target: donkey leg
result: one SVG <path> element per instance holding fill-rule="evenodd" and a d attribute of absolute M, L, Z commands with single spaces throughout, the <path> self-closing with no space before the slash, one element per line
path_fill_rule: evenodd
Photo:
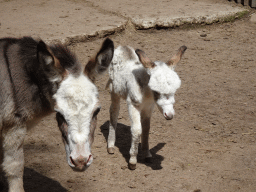
<path fill-rule="evenodd" d="M 5 186 L 4 185 L 4 173 L 2 169 L 2 166 L 0 166 L 0 191 L 3 191 Z M 2 144 L 2 140 L 1 131 L 0 132 L 0 165 L 2 165 L 3 161 L 3 153 Z M 0 129 L 1 130 L 1 126 Z"/>
<path fill-rule="evenodd" d="M 120 97 L 116 94 L 112 92 L 111 94 L 111 98 L 112 102 L 110 108 L 110 121 L 109 130 L 108 141 L 108 145 L 107 150 L 109 154 L 114 154 L 114 149 L 116 138 L 116 133 L 117 119 L 119 114 L 120 106 Z"/>
<path fill-rule="evenodd" d="M 9 186 L 9 192 L 24 192 L 23 185 L 24 160 L 23 147 L 23 143 L 26 133 L 26 126 L 22 125 L 23 126 L 15 126 L 11 128 L 5 129 L 5 128 L 2 130 L 3 158 L 2 168 L 6 175 Z"/>
<path fill-rule="evenodd" d="M 141 127 L 141 123 L 140 119 L 141 119 L 140 115 L 140 111 L 135 107 L 131 104 L 128 104 L 128 108 L 131 122 L 131 132 L 132 136 L 131 141 L 130 155 L 129 164 L 129 169 L 133 170 L 136 169 L 137 158 L 139 142 L 140 142 L 140 138 L 142 131 Z"/>
<path fill-rule="evenodd" d="M 152 156 L 149 149 L 149 143 L 148 143 L 150 127 L 150 121 L 151 117 L 154 107 L 154 103 L 150 105 L 147 105 L 141 112 L 141 119 L 142 129 L 141 142 L 143 154 L 145 155 L 145 161 L 148 163 L 152 162 L 151 161 Z"/>
<path fill-rule="evenodd" d="M 141 116 L 142 129 L 141 142 L 143 154 L 145 155 L 145 162 L 150 163 L 151 163 L 152 156 L 150 151 L 149 149 L 149 145 L 148 141 L 149 137 L 150 123 L 150 119 L 151 117 L 146 114 L 143 112 L 142 111 Z"/>

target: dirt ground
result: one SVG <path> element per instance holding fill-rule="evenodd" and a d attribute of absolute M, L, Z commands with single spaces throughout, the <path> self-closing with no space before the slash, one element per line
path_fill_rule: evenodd
<path fill-rule="evenodd" d="M 247 18 L 232 23 L 216 24 L 210 26 L 182 27 L 177 29 L 136 31 L 130 26 L 123 32 L 109 36 L 114 42 L 116 47 L 120 45 L 127 45 L 144 50 L 151 59 L 167 61 L 181 45 L 186 45 L 188 49 L 176 69 L 183 83 L 175 96 L 176 101 L 175 106 L 176 115 L 172 121 L 167 121 L 156 108 L 151 121 L 150 146 L 153 157 L 153 162 L 149 164 L 144 162 L 142 157 L 139 153 L 137 169 L 132 171 L 127 168 L 127 163 L 129 159 L 130 139 L 130 124 L 125 102 L 122 102 L 117 133 L 116 154 L 110 155 L 106 151 L 109 119 L 110 94 L 104 88 L 108 78 L 107 73 L 96 82 L 99 89 L 102 109 L 98 117 L 98 124 L 95 134 L 95 139 L 92 150 L 95 159 L 88 170 L 82 173 L 73 172 L 66 162 L 65 152 L 57 126 L 53 115 L 46 118 L 34 129 L 28 132 L 25 142 L 25 164 L 24 185 L 26 192 L 69 192 L 99 191 L 104 192 L 115 191 L 160 191 L 183 192 L 251 192 L 256 191 L 256 132 L 255 128 L 256 120 L 256 33 L 256 24 L 251 23 Z M 95 53 L 104 39 L 98 39 L 69 46 L 75 52 L 82 63 L 86 63 L 91 55 Z M 6 187 L 3 191 L 7 191 Z"/>

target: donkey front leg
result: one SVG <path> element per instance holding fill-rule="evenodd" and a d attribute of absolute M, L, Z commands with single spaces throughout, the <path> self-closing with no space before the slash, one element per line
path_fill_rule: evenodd
<path fill-rule="evenodd" d="M 22 125 L 20 126 L 15 126 L 11 128 L 3 128 L 2 132 L 2 136 L 3 158 L 2 168 L 6 175 L 9 186 L 9 192 L 24 192 L 23 183 L 24 162 L 23 145 L 24 140 L 26 133 L 26 126 Z"/>
<path fill-rule="evenodd" d="M 1 128 L 1 124 L 0 126 L 0 191 L 3 190 L 4 186 L 4 174 L 1 164 L 2 166 L 3 160 L 3 152 L 2 143 Z"/>
<path fill-rule="evenodd" d="M 116 94 L 112 92 L 111 94 L 111 98 L 112 102 L 110 108 L 110 121 L 109 130 L 108 141 L 108 145 L 107 150 L 109 154 L 114 154 L 114 148 L 116 139 L 116 135 L 117 119 L 119 114 L 120 106 L 120 97 Z"/>
<path fill-rule="evenodd" d="M 143 110 L 141 113 L 141 121 L 142 127 L 141 144 L 143 153 L 145 156 L 145 162 L 150 163 L 151 163 L 152 156 L 149 149 L 149 144 L 148 140 L 149 138 L 150 124 L 150 120 L 152 112 L 154 107 L 153 106 L 147 110 Z"/>
<path fill-rule="evenodd" d="M 131 134 L 132 136 L 131 140 L 130 157 L 129 163 L 128 165 L 129 169 L 133 170 L 136 169 L 137 158 L 139 142 L 140 142 L 140 137 L 142 132 L 141 123 L 141 119 L 140 112 L 136 107 L 131 104 L 128 104 L 128 109 L 130 117 L 131 123 Z"/>

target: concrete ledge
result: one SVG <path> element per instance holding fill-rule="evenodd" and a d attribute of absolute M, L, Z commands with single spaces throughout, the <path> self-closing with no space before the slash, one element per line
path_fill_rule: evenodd
<path fill-rule="evenodd" d="M 146 29 L 159 27 L 160 28 L 177 27 L 186 24 L 213 24 L 211 23 L 230 21 L 240 17 L 245 14 L 249 12 L 249 11 L 245 9 L 238 12 L 228 13 L 221 13 L 204 16 L 189 17 L 185 17 L 169 18 L 170 17 L 162 18 L 134 19 L 132 19 L 132 23 L 134 24 L 137 29 Z"/>
<path fill-rule="evenodd" d="M 87 41 L 94 38 L 103 38 L 109 35 L 114 34 L 114 33 L 123 31 L 125 29 L 126 23 L 117 27 L 106 29 L 105 30 L 103 29 L 90 34 L 84 33 L 85 34 L 71 35 L 69 36 L 61 39 L 59 38 L 54 38 L 46 40 L 47 43 L 61 43 L 66 45 L 70 45 L 70 44 L 82 42 Z"/>
<path fill-rule="evenodd" d="M 199 24 L 203 23 L 208 24 L 221 21 L 229 21 L 246 13 L 248 10 L 236 4 L 225 1 L 220 1 L 214 3 L 209 0 L 152 0 L 148 1 L 126 0 L 119 1 L 115 0 L 108 1 L 104 0 L 59 1 L 49 0 L 40 0 L 36 1 L 32 0 L 20 1 L 21 0 L 3 1 L 0 0 L 0 38 L 7 37 L 15 37 L 30 36 L 43 39 L 48 42 L 59 42 L 68 44 L 85 41 L 91 38 L 100 38 L 124 30 L 129 20 L 137 29 L 160 28 L 176 27 L 186 24 Z"/>
<path fill-rule="evenodd" d="M 22 1 L 18 0 L 13 0 L 11 1 L 0 1 L 0 38 L 7 37 L 14 37 L 31 36 L 37 38 L 41 38 L 46 41 L 59 41 L 68 43 L 72 41 L 81 40 L 88 37 L 100 36 L 118 30 L 124 27 L 127 21 L 123 18 L 114 15 L 106 14 L 87 4 L 82 1 L 71 1 L 39 0 L 35 1 L 31 0 Z"/>
<path fill-rule="evenodd" d="M 256 13 L 255 13 L 251 16 L 250 20 L 251 22 L 256 23 Z"/>
<path fill-rule="evenodd" d="M 146 1 L 128 0 L 116 1 L 94 0 L 88 0 L 95 6 L 110 12 L 115 12 L 119 15 L 131 20 L 137 29 L 143 29 L 154 28 L 158 27 L 163 28 L 180 26 L 184 24 L 193 24 L 204 23 L 209 24 L 220 21 L 227 21 L 240 15 L 249 10 L 236 4 L 225 1 L 220 1 L 217 3 L 213 1 L 201 0 L 193 1 L 195 0 L 153 0 L 145 2 Z"/>

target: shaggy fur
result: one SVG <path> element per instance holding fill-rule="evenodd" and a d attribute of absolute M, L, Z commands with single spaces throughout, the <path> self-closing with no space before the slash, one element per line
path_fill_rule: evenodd
<path fill-rule="evenodd" d="M 23 192 L 23 172 L 24 166 L 23 143 L 27 128 L 31 128 L 43 117 L 57 110 L 56 116 L 66 150 L 68 164 L 75 170 L 83 171 L 92 163 L 91 146 L 96 125 L 97 115 L 100 109 L 97 89 L 92 81 L 99 74 L 98 69 L 106 70 L 113 56 L 114 48 L 113 42 L 109 39 L 105 40 L 101 49 L 92 62 L 83 69 L 73 53 L 64 46 L 59 44 L 48 46 L 41 40 L 35 40 L 30 37 L 25 37 L 20 39 L 10 38 L 0 39 L 0 145 L 0 157 L 2 164 L 2 168 L 7 178 L 9 185 L 9 192 Z"/>
<path fill-rule="evenodd" d="M 175 102 L 174 97 L 176 90 L 180 87 L 181 82 L 177 74 L 174 70 L 175 65 L 178 63 L 186 49 L 186 47 L 182 46 L 176 55 L 174 55 L 170 61 L 166 63 L 160 61 L 152 62 L 143 51 L 134 49 L 126 46 L 120 47 L 115 50 L 114 56 L 109 69 L 109 76 L 110 78 L 107 84 L 110 88 L 112 101 L 110 109 L 110 123 L 108 141 L 108 151 L 110 154 L 114 153 L 114 148 L 116 135 L 115 134 L 120 105 L 120 96 L 127 101 L 131 124 L 132 142 L 130 152 L 129 169 L 135 169 L 136 167 L 139 141 L 141 135 L 142 143 L 142 148 L 146 156 L 146 160 L 151 159 L 151 154 L 149 150 L 148 139 L 151 115 L 154 108 L 154 104 L 155 102 L 160 111 L 167 120 L 173 119 L 174 113 L 173 106 Z"/>

